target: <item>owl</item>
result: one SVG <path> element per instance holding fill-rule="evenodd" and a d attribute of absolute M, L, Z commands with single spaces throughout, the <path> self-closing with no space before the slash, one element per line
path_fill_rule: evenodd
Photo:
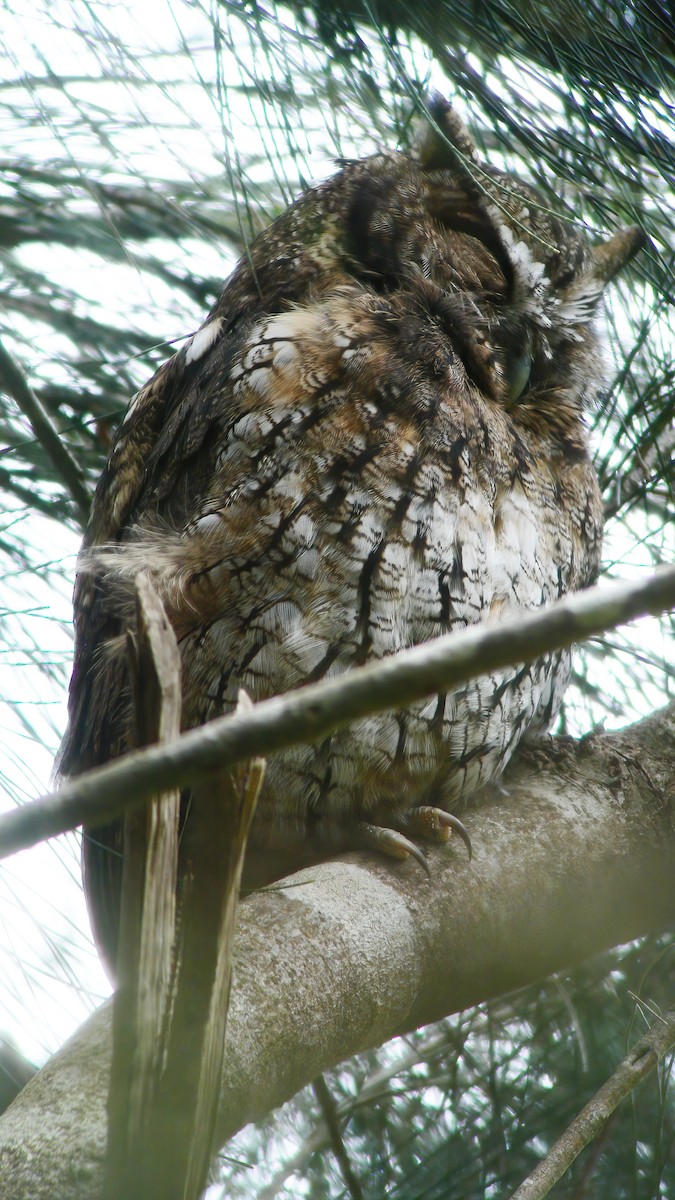
<path fill-rule="evenodd" d="M 481 159 L 455 112 L 439 98 L 430 105 L 425 132 L 414 150 L 343 162 L 333 178 L 307 191 L 250 245 L 202 326 L 135 397 L 117 433 L 93 503 L 75 590 L 76 650 L 60 772 L 69 777 L 123 754 L 131 744 L 129 682 L 123 635 L 133 619 L 135 579 L 145 572 L 161 597 L 182 651 L 183 728 L 195 727 L 234 709 L 240 688 L 258 702 L 483 621 L 508 621 L 595 581 L 601 553 L 602 508 L 583 418 L 602 390 L 602 353 L 593 318 L 605 285 L 641 244 L 640 231 L 629 229 L 593 249 L 573 226 L 556 218 L 533 188 Z M 569 654 L 565 651 L 481 677 L 459 689 L 366 719 L 270 758 L 251 836 L 249 877 L 274 877 L 285 866 L 354 846 L 372 846 L 395 856 L 419 855 L 418 837 L 444 837 L 470 799 L 502 772 L 521 741 L 552 723 L 569 678 Z M 84 871 L 96 935 L 114 960 L 122 844 L 119 824 L 84 832 Z"/>

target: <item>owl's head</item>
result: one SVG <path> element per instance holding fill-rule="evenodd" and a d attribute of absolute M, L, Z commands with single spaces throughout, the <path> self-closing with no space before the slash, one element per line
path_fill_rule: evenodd
<path fill-rule="evenodd" d="M 507 373 L 514 375 L 508 387 L 515 399 L 528 375 L 533 355 L 550 359 L 562 344 L 587 341 L 589 327 L 605 287 L 647 241 L 644 233 L 637 225 L 622 229 L 609 240 L 594 246 L 569 222 L 558 218 L 535 189 L 521 180 L 481 160 L 471 136 L 452 107 L 441 97 L 433 98 L 414 155 L 429 182 L 434 214 L 444 228 L 472 236 L 498 264 L 504 285 L 495 305 L 503 323 L 501 340 L 509 346 Z"/>
<path fill-rule="evenodd" d="M 437 95 L 429 104 L 429 117 L 416 154 L 424 171 L 450 171 L 471 203 L 473 231 L 495 254 L 511 284 L 514 303 L 520 303 L 532 318 L 539 320 L 544 327 L 551 322 L 552 313 L 547 313 L 547 293 L 555 308 L 555 320 L 572 326 L 590 318 L 606 286 L 645 243 L 645 233 L 637 226 L 625 227 L 606 242 L 591 247 L 584 235 L 555 215 L 536 190 L 516 177 L 480 160 L 475 144 L 460 118 L 447 101 Z"/>

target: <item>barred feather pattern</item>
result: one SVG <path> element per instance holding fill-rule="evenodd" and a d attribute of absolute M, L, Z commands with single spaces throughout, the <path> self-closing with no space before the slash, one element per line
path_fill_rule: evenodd
<path fill-rule="evenodd" d="M 638 246 L 638 234 L 629 230 L 594 252 L 578 233 L 547 212 L 531 188 L 478 161 L 453 112 L 439 102 L 432 116 L 444 127 L 413 154 L 385 154 L 343 166 L 336 176 L 307 193 L 252 244 L 203 326 L 133 400 L 97 491 L 76 585 L 76 654 L 61 771 L 69 776 L 124 752 L 129 743 L 129 703 L 122 638 L 131 618 L 135 576 L 148 572 L 161 593 L 183 653 L 183 725 L 194 727 L 232 709 L 240 687 L 258 701 L 479 622 L 510 620 L 596 579 L 603 532 L 600 497 L 587 446 L 583 412 L 597 400 L 603 385 L 601 345 L 592 318 L 604 285 Z M 497 778 L 524 737 L 551 724 L 569 678 L 569 655 L 562 653 L 481 677 L 457 691 L 358 722 L 316 744 L 290 749 L 270 760 L 251 838 L 262 853 L 311 839 L 332 847 L 347 846 L 359 821 L 401 829 L 420 804 L 458 811 L 487 783 Z M 103 833 L 84 848 L 92 881 L 110 839 Z"/>

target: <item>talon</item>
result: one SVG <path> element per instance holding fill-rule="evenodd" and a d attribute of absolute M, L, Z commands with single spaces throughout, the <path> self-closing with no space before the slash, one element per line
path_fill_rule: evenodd
<path fill-rule="evenodd" d="M 376 826 L 366 823 L 359 823 L 360 845 L 364 848 L 370 848 L 389 857 L 402 860 L 408 857 L 413 857 L 430 877 L 430 871 L 426 858 L 422 850 L 402 834 L 392 829 Z"/>
<path fill-rule="evenodd" d="M 460 837 L 467 849 L 469 861 L 472 861 L 472 844 L 468 831 L 462 822 L 452 814 L 440 811 L 439 816 L 442 825 L 454 830 Z"/>
<path fill-rule="evenodd" d="M 472 845 L 469 834 L 465 826 L 457 817 L 438 808 L 423 805 L 415 809 L 408 814 L 407 825 L 410 830 L 420 836 L 440 842 L 444 842 L 448 840 L 450 830 L 456 831 L 464 843 L 468 852 L 470 862 L 472 858 Z"/>

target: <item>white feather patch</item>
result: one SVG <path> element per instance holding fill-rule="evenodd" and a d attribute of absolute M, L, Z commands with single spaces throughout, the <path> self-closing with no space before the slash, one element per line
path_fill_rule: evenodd
<path fill-rule="evenodd" d="M 222 328 L 222 318 L 216 318 L 200 328 L 188 341 L 183 348 L 185 355 L 185 362 L 187 366 L 202 357 L 211 347 L 215 342 Z"/>
<path fill-rule="evenodd" d="M 519 291 L 518 300 L 524 312 L 528 313 L 542 327 L 550 326 L 551 322 L 545 311 L 545 298 L 548 282 L 545 272 L 545 264 L 536 259 L 528 245 L 517 237 L 512 230 L 501 221 L 499 211 L 493 208 L 491 212 L 503 244 L 506 248 L 513 268 Z"/>
<path fill-rule="evenodd" d="M 128 422 L 133 415 L 138 405 L 138 402 L 144 389 L 141 389 L 133 396 L 130 402 L 121 424 L 124 425 Z"/>

